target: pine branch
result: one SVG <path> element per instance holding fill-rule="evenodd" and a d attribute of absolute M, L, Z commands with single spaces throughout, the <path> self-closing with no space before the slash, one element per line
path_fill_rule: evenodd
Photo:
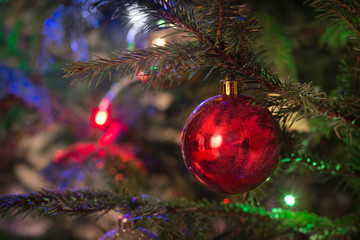
<path fill-rule="evenodd" d="M 349 97 L 349 95 L 352 95 L 352 98 L 356 99 L 356 95 L 358 95 L 358 91 L 357 87 L 359 79 L 360 65 L 360 60 L 358 63 L 359 55 L 359 54 L 354 56 L 350 54 L 343 57 L 340 61 L 338 67 L 338 71 L 339 73 L 337 77 L 341 83 L 342 90 L 344 90 L 343 94 L 342 95 Z M 351 51 L 350 49 L 347 51 Z"/>
<path fill-rule="evenodd" d="M 338 120 L 338 125 L 345 124 L 360 127 L 360 115 L 356 112 L 358 100 L 354 99 L 356 103 L 353 110 L 341 102 L 326 98 L 325 94 L 317 92 L 311 84 L 298 84 L 290 81 L 281 82 L 276 75 L 271 74 L 254 54 L 252 48 L 255 44 L 259 27 L 256 19 L 252 17 L 249 10 L 246 6 L 223 0 L 221 4 L 206 3 L 200 10 L 191 4 L 186 7 L 184 2 L 179 0 L 167 1 L 147 1 L 133 0 L 130 4 L 137 3 L 144 13 L 166 21 L 175 25 L 175 30 L 182 29 L 196 37 L 198 41 L 178 44 L 169 44 L 164 47 L 153 47 L 146 50 L 137 49 L 133 51 L 114 52 L 108 59 L 100 58 L 87 62 L 75 62 L 65 69 L 65 77 L 88 78 L 91 82 L 96 76 L 101 80 L 104 75 L 109 74 L 113 70 L 119 71 L 120 75 L 125 74 L 136 74 L 140 71 L 147 72 L 149 68 L 159 67 L 149 73 L 149 80 L 156 81 L 155 86 L 160 86 L 162 81 L 168 80 L 172 81 L 184 73 L 191 73 L 191 77 L 201 67 L 211 66 L 246 80 L 243 82 L 254 81 L 260 84 L 259 89 L 265 89 L 270 93 L 278 93 L 279 97 L 270 99 L 267 104 L 280 106 L 281 112 L 277 117 L 285 117 L 296 113 L 302 113 L 306 118 L 309 114 L 313 116 L 322 115 Z M 117 15 L 126 9 L 123 1 L 115 1 L 119 9 Z M 315 1 L 312 5 L 316 7 L 323 2 L 332 5 L 331 0 Z M 219 28 L 224 45 L 217 44 Z M 346 4 L 349 8 L 354 9 L 353 5 Z M 224 18 L 220 21 L 221 15 L 222 9 Z M 355 9 L 356 14 L 359 12 Z"/>
<path fill-rule="evenodd" d="M 59 191 L 47 190 L 43 190 L 39 192 L 32 192 L 28 194 L 12 194 L 4 196 L 0 198 L 0 218 L 10 213 L 14 215 L 21 214 L 36 216 L 46 215 L 73 214 L 81 215 L 113 209 L 121 208 L 122 204 L 128 201 L 128 196 L 124 194 L 117 196 L 112 196 L 110 192 L 99 192 L 95 193 L 88 190 L 76 190 L 78 191 L 70 190 Z"/>
<path fill-rule="evenodd" d="M 333 49 L 338 49 L 341 47 L 349 45 L 351 35 L 354 34 L 350 31 L 346 30 L 345 31 L 343 26 L 339 25 L 328 25 L 325 31 L 320 38 L 319 41 L 321 47 L 327 46 Z"/>
<path fill-rule="evenodd" d="M 94 79 L 98 78 L 98 83 L 108 75 L 110 77 L 111 72 L 115 71 L 119 72 L 120 76 L 127 75 L 136 75 L 141 71 L 149 74 L 150 80 L 159 77 L 172 79 L 179 75 L 184 71 L 197 69 L 203 66 L 209 66 L 207 62 L 195 61 L 207 52 L 198 41 L 179 44 L 169 43 L 165 46 L 158 46 L 145 49 L 138 49 L 131 51 L 127 50 L 121 52 L 115 51 L 107 58 L 97 57 L 95 60 L 91 60 L 87 62 L 81 62 L 79 61 L 69 64 L 69 67 L 65 68 L 66 73 L 64 77 L 69 78 L 89 80 L 89 85 Z M 150 69 L 154 69 L 157 68 L 157 70 L 150 71 Z"/>
<path fill-rule="evenodd" d="M 275 21 L 271 15 L 264 13 L 260 13 L 259 16 L 260 22 L 263 27 L 263 31 L 261 33 L 258 44 L 259 46 L 256 50 L 256 52 L 263 60 L 266 66 L 271 66 L 269 67 L 273 72 L 277 72 L 280 77 L 287 77 L 289 76 L 294 79 L 297 79 L 297 73 L 296 66 L 293 55 L 292 50 L 291 41 L 286 37 L 284 32 L 281 26 Z"/>
<path fill-rule="evenodd" d="M 322 18 L 329 18 L 333 20 L 333 23 L 345 25 L 346 29 L 347 29 L 353 32 L 352 37 L 359 39 L 360 37 L 360 4 L 358 1 L 342 0 L 308 0 L 304 2 L 313 7 L 318 11 L 323 12 L 320 16 Z"/>
<path fill-rule="evenodd" d="M 154 21 L 163 20 L 167 23 L 174 25 L 173 29 L 178 31 L 183 32 L 194 35 L 198 39 L 204 43 L 207 43 L 208 39 L 205 38 L 205 31 L 202 24 L 194 15 L 194 11 L 195 5 L 186 3 L 187 2 L 183 0 L 173 0 L 167 1 L 157 0 L 153 1 L 141 0 L 113 0 L 109 3 L 114 4 L 116 8 L 116 12 L 114 13 L 113 18 L 123 18 L 128 16 L 127 7 L 131 6 L 142 12 L 146 16 L 151 16 L 151 20 L 144 27 L 143 31 L 159 30 L 158 25 L 153 23 Z M 104 2 L 110 2 L 107 0 L 100 0 L 96 2 L 95 1 L 94 6 L 103 5 Z"/>
<path fill-rule="evenodd" d="M 218 45 L 221 44 L 222 40 L 221 37 L 222 33 L 223 21 L 224 19 L 223 0 L 218 0 L 218 23 L 217 30 L 216 43 L 215 41 L 216 46 L 220 46 Z"/>
<path fill-rule="evenodd" d="M 118 194 L 113 194 L 109 192 L 92 192 L 88 190 L 65 190 L 61 191 L 44 190 L 20 195 L 16 194 L 7 195 L 0 198 L 0 218 L 10 213 L 17 214 L 23 213 L 31 216 L 46 215 L 70 214 L 84 215 L 104 211 L 106 212 L 114 210 L 124 214 L 129 214 L 134 218 L 153 218 L 159 221 L 167 221 L 168 218 L 183 219 L 183 223 L 192 224 L 187 226 L 192 228 L 195 220 L 196 225 L 203 225 L 203 221 L 208 221 L 214 217 L 224 217 L 232 222 L 237 221 L 241 223 L 254 220 L 263 222 L 261 227 L 276 227 L 287 232 L 300 232 L 311 235 L 315 234 L 323 236 L 331 236 L 336 234 L 345 235 L 354 231 L 356 225 L 359 221 L 359 216 L 355 215 L 349 215 L 341 219 L 332 220 L 306 212 L 295 212 L 279 209 L 274 209 L 270 212 L 261 207 L 237 203 L 231 204 L 219 204 L 215 202 L 210 202 L 205 199 L 201 201 L 173 200 L 175 201 L 160 201 L 147 196 L 135 197 L 131 197 L 125 190 Z M 194 212 L 198 217 L 194 218 Z"/>
<path fill-rule="evenodd" d="M 312 172 L 315 172 L 321 174 L 328 174 L 340 176 L 353 177 L 357 178 L 360 177 L 360 171 L 349 166 L 345 164 L 339 164 L 338 162 L 326 160 L 322 160 L 317 157 L 318 156 L 314 156 L 308 155 L 310 156 L 302 156 L 298 157 L 292 156 L 285 158 L 280 161 L 283 163 L 289 163 L 288 167 L 289 166 L 293 164 L 298 165 L 302 165 L 302 166 L 306 165 Z"/>
<path fill-rule="evenodd" d="M 277 76 L 271 75 L 265 67 L 260 63 L 255 63 L 252 78 L 262 84 L 262 86 L 273 92 L 278 94 L 277 96 L 273 96 L 268 99 L 267 104 L 269 106 L 277 106 L 278 112 L 275 112 L 277 118 L 284 118 L 284 120 L 289 116 L 295 113 L 302 113 L 306 119 L 309 115 L 313 117 L 318 116 L 323 116 L 334 119 L 339 126 L 346 124 L 353 126 L 360 127 L 360 99 L 356 97 L 348 97 L 344 99 L 328 99 L 325 93 L 318 92 L 311 83 L 303 83 L 303 84 L 292 81 L 280 81 Z"/>
<path fill-rule="evenodd" d="M 359 79 L 358 81 L 358 73 L 360 70 L 360 54 L 358 54 L 356 58 L 356 61 L 355 66 L 353 72 L 353 96 L 356 96 L 357 95 L 358 83 Z"/>
<path fill-rule="evenodd" d="M 124 14 L 126 10 L 125 6 L 136 3 L 139 4 L 139 9 L 145 14 L 151 15 L 154 19 L 165 19 L 165 21 L 174 25 L 173 30 L 178 31 L 182 30 L 190 34 L 190 38 L 195 36 L 200 42 L 197 49 L 190 49 L 193 51 L 201 51 L 206 49 L 208 54 L 204 55 L 196 60 L 210 63 L 215 67 L 220 66 L 229 70 L 236 69 L 240 69 L 244 63 L 243 61 L 237 62 L 234 56 L 230 51 L 242 44 L 247 46 L 253 44 L 254 37 L 250 37 L 258 32 L 258 26 L 256 21 L 249 17 L 249 9 L 242 5 L 234 7 L 230 5 L 228 1 L 225 2 L 224 11 L 223 15 L 226 16 L 222 25 L 225 29 L 224 40 L 228 45 L 221 48 L 217 48 L 216 35 L 214 36 L 211 22 L 200 22 L 201 17 L 196 14 L 194 8 L 190 5 L 186 7 L 183 1 L 178 0 L 176 1 L 131 1 L 128 5 L 121 1 L 116 1 L 117 11 L 116 16 Z M 116 61 L 112 61 L 117 59 L 110 55 L 108 59 L 102 58 L 98 58 L 87 63 L 83 62 L 78 62 L 72 63 L 69 68 L 65 68 L 65 77 L 72 77 L 76 78 L 81 77 L 88 78 L 91 82 L 96 76 L 106 74 L 111 70 L 114 69 L 114 65 L 129 64 L 126 62 Z M 152 51 L 147 54 L 142 58 L 132 59 L 131 63 L 138 66 L 142 64 L 151 65 L 154 60 L 151 56 L 151 52 L 155 54 L 159 47 L 151 47 Z M 122 55 L 137 55 L 142 50 L 137 50 L 131 51 L 116 52 L 116 54 Z M 168 53 L 173 53 L 182 48 L 173 45 L 167 45 Z M 246 20 L 238 21 L 234 32 L 234 18 L 244 18 L 246 16 Z M 212 11 L 207 16 L 212 18 L 212 23 L 216 17 Z M 149 24 L 147 29 L 158 29 L 153 24 Z M 242 34 L 239 35 L 238 27 L 241 27 Z M 157 65 L 161 68 L 165 68 L 167 65 Z M 134 69 L 124 68 L 129 72 Z M 99 1 L 95 4 L 100 4 L 104 1 Z"/>

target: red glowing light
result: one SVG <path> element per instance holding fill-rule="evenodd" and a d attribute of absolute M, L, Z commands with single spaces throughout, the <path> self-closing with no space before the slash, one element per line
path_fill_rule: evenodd
<path fill-rule="evenodd" d="M 223 203 L 225 204 L 229 204 L 229 199 L 225 198 L 224 200 L 223 198 Z"/>
<path fill-rule="evenodd" d="M 139 79 L 144 82 L 147 81 L 149 76 L 144 73 L 145 72 L 140 71 L 137 76 L 138 76 Z"/>
<path fill-rule="evenodd" d="M 75 153 L 76 151 L 76 155 L 79 155 L 81 157 L 88 157 L 96 150 L 96 146 L 93 144 L 89 144 L 85 143 L 83 144 L 79 144 L 74 147 Z"/>
<path fill-rule="evenodd" d="M 64 154 L 62 150 L 57 150 L 55 153 L 55 159 L 54 157 L 55 161 L 59 162 L 57 161 L 59 161 L 63 158 Z"/>
<path fill-rule="evenodd" d="M 125 162 L 131 161 L 131 164 L 136 167 L 141 171 L 146 172 L 141 162 L 134 153 L 135 149 L 130 145 L 123 145 L 120 147 L 114 144 L 109 144 L 105 146 L 101 146 L 99 143 L 89 142 L 83 142 L 74 144 L 62 150 L 57 150 L 54 154 L 54 162 L 61 164 L 81 164 L 90 159 L 94 159 L 96 168 L 102 169 L 106 166 L 106 162 L 101 158 L 108 156 L 112 159 L 121 159 L 122 161 L 118 163 L 117 167 L 110 167 L 109 171 L 111 175 L 116 175 L 119 171 L 125 169 Z M 127 129 L 126 125 L 119 123 L 117 123 L 122 125 L 122 130 Z M 125 176 L 119 175 L 118 180 Z"/>
<path fill-rule="evenodd" d="M 108 145 L 116 140 L 120 133 L 126 131 L 127 127 L 123 124 L 119 122 L 113 122 L 105 132 L 102 137 L 98 140 L 99 145 L 103 146 Z"/>
<path fill-rule="evenodd" d="M 106 156 L 106 152 L 102 149 L 100 149 L 98 153 L 99 157 L 103 158 L 104 157 Z"/>
<path fill-rule="evenodd" d="M 97 128 L 105 128 L 111 121 L 111 114 L 109 108 L 103 108 L 102 107 L 94 109 L 92 114 L 91 121 L 94 127 Z M 107 105 L 110 104 L 106 101 L 102 101 L 101 106 Z"/>

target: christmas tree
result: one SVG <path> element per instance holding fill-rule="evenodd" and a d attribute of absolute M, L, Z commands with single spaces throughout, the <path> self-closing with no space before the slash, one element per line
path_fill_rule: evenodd
<path fill-rule="evenodd" d="M 312 239 L 358 239 L 360 170 L 360 102 L 359 98 L 360 52 L 360 3 L 356 0 L 261 1 L 147 0 L 104 0 L 8 1 L 0 1 L 0 156 L 1 162 L 0 239 Z"/>

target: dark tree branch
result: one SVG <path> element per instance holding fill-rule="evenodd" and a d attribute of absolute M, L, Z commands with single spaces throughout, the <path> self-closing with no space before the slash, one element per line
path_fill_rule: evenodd
<path fill-rule="evenodd" d="M 218 0 L 218 14 L 219 12 L 218 21 L 217 31 L 216 40 L 217 48 L 220 48 L 221 41 L 222 27 L 224 15 L 223 10 L 223 0 Z"/>
<path fill-rule="evenodd" d="M 330 12 L 331 12 L 342 19 L 342 20 L 350 25 L 357 33 L 358 34 L 360 34 L 360 30 L 356 28 L 352 22 L 348 19 L 346 18 L 341 14 L 330 7 L 327 7 Z"/>
<path fill-rule="evenodd" d="M 353 87 L 353 95 L 355 96 L 357 95 L 358 81 L 359 63 L 360 65 L 360 54 L 359 54 L 356 59 L 356 63 L 354 68 Z"/>
<path fill-rule="evenodd" d="M 359 17 L 360 17 L 359 13 L 354 9 L 352 8 L 348 5 L 338 0 L 333 0 L 334 2 L 342 6 L 347 9 L 352 13 Z"/>

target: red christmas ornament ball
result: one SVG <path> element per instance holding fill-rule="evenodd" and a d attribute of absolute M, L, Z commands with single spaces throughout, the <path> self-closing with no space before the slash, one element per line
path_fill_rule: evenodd
<path fill-rule="evenodd" d="M 253 99 L 243 95 L 227 96 L 223 94 L 208 99 L 199 105 L 191 114 L 186 122 L 182 133 L 181 142 L 182 152 L 185 163 L 188 169 L 195 179 L 208 188 L 214 191 L 226 193 L 232 193 L 245 192 L 254 189 L 265 181 L 273 172 L 278 162 L 280 150 L 280 141 L 278 125 L 269 111 Z"/>

